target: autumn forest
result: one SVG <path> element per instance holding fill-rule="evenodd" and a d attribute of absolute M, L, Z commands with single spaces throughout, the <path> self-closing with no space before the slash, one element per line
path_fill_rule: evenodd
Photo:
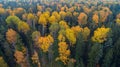
<path fill-rule="evenodd" d="M 3 0 L 4 1 L 0 1 L 0 67 L 119 67 L 120 65 L 120 1 L 110 1 L 100 0 L 102 1 L 94 0 L 41 0 L 15 0 L 11 1 Z"/>

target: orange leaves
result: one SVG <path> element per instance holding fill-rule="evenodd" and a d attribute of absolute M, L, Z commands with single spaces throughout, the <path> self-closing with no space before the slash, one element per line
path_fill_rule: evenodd
<path fill-rule="evenodd" d="M 67 64 L 68 60 L 69 62 L 70 50 L 68 48 L 68 44 L 67 46 L 66 42 L 61 42 L 57 45 L 59 46 L 58 51 L 59 49 L 59 57 L 56 58 L 56 61 L 60 60 L 61 61 L 65 64 Z"/>
<path fill-rule="evenodd" d="M 39 45 L 39 47 L 44 51 L 42 52 L 47 52 L 49 47 L 50 47 L 50 46 L 54 41 L 53 37 L 50 35 L 49 35 L 45 37 L 40 37 L 38 41 Z"/>
<path fill-rule="evenodd" d="M 17 35 L 16 31 L 15 31 L 12 29 L 8 29 L 8 31 L 6 33 L 6 38 L 7 40 L 10 44 L 15 43 L 17 39 Z"/>
<path fill-rule="evenodd" d="M 99 16 L 96 14 L 94 14 L 92 18 L 93 22 L 95 22 L 97 24 L 99 21 Z"/>
<path fill-rule="evenodd" d="M 21 52 L 17 50 L 16 50 L 14 54 L 15 58 L 16 58 L 16 62 L 20 64 L 24 62 L 25 60 L 24 54 Z"/>
<path fill-rule="evenodd" d="M 86 24 L 87 22 L 87 15 L 86 14 L 82 12 L 83 13 L 80 13 L 79 17 L 78 15 L 78 20 L 79 24 Z"/>

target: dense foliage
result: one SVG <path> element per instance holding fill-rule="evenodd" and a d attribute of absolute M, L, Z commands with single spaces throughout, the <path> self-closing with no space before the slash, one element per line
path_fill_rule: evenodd
<path fill-rule="evenodd" d="M 46 1 L 41 0 L 41 1 L 34 2 L 30 1 L 26 2 L 20 1 L 12 1 L 8 2 L 4 1 L 0 2 L 0 67 L 52 67 L 119 67 L 120 65 L 120 2 L 114 1 L 115 2 L 97 1 L 76 1 L 67 0 L 53 1 Z"/>

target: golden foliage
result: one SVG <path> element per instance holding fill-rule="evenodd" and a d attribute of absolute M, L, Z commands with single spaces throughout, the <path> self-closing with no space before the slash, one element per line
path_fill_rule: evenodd
<path fill-rule="evenodd" d="M 50 24 L 57 22 L 57 20 L 55 16 L 53 14 L 49 19 L 49 23 L 52 23 Z"/>
<path fill-rule="evenodd" d="M 56 61 L 60 60 L 61 61 L 65 64 L 67 64 L 69 60 L 70 52 L 69 48 L 68 50 L 68 44 L 67 46 L 66 42 L 61 42 L 57 45 L 59 46 L 58 51 L 59 49 L 59 57 L 56 58 Z"/>
<path fill-rule="evenodd" d="M 22 32 L 27 33 L 30 29 L 29 25 L 25 22 L 24 21 L 20 21 L 18 24 L 18 30 Z"/>
<path fill-rule="evenodd" d="M 78 20 L 79 24 L 86 24 L 87 22 L 87 15 L 86 14 L 82 12 L 83 13 L 80 13 L 79 17 L 78 15 Z"/>
<path fill-rule="evenodd" d="M 68 23 L 64 21 L 60 21 L 59 24 L 60 25 L 60 29 L 66 29 L 70 27 L 66 24 Z"/>
<path fill-rule="evenodd" d="M 46 18 L 43 14 L 41 15 L 40 15 L 38 23 L 43 25 L 44 26 L 48 25 L 47 24 L 47 19 Z"/>
<path fill-rule="evenodd" d="M 66 31 L 66 36 L 69 41 L 70 41 L 71 45 L 75 44 L 76 43 L 76 39 L 74 31 L 70 29 L 66 29 L 65 33 Z"/>
<path fill-rule="evenodd" d="M 76 37 L 78 36 L 79 32 L 82 32 L 83 30 L 84 29 L 79 26 L 73 26 L 71 29 L 73 30 Z"/>
<path fill-rule="evenodd" d="M 84 38 L 84 40 L 87 40 L 87 38 L 90 34 L 90 29 L 87 27 L 86 26 L 83 30 L 82 34 Z"/>
<path fill-rule="evenodd" d="M 118 19 L 120 19 L 120 13 L 115 17 Z"/>
<path fill-rule="evenodd" d="M 34 19 L 34 15 L 31 13 L 30 12 L 27 16 L 28 21 L 29 20 L 33 20 Z"/>
<path fill-rule="evenodd" d="M 62 20 L 64 20 L 64 19 L 66 16 L 66 12 L 62 11 L 60 11 L 59 14 L 60 15 Z"/>
<path fill-rule="evenodd" d="M 39 45 L 39 47 L 44 51 L 42 52 L 47 52 L 49 47 L 50 47 L 50 46 L 54 41 L 53 37 L 50 35 L 49 35 L 45 37 L 40 37 L 38 41 Z"/>
<path fill-rule="evenodd" d="M 60 21 L 61 18 L 58 12 L 57 11 L 53 11 L 55 12 L 52 12 L 52 15 L 56 17 L 57 22 Z"/>
<path fill-rule="evenodd" d="M 99 21 L 99 16 L 96 14 L 94 14 L 92 18 L 93 22 L 95 22 L 97 24 Z"/>
<path fill-rule="evenodd" d="M 119 26 L 120 24 L 120 19 L 116 19 L 116 22 Z"/>
<path fill-rule="evenodd" d="M 61 34 L 59 34 L 58 39 L 60 42 L 64 42 L 65 40 L 65 36 L 64 36 Z"/>
<path fill-rule="evenodd" d="M 34 55 L 33 53 L 31 60 L 32 58 L 33 63 L 39 63 L 39 59 L 38 54 L 35 50 L 34 53 Z"/>
<path fill-rule="evenodd" d="M 23 63 L 25 60 L 24 54 L 20 51 L 16 50 L 14 54 L 15 58 L 16 58 L 16 62 L 19 64 Z"/>
<path fill-rule="evenodd" d="M 110 28 L 106 28 L 102 27 L 104 28 L 96 28 L 98 29 L 94 31 L 94 36 L 92 37 L 92 41 L 100 43 L 102 43 L 107 40 L 108 35 L 110 31 Z"/>
<path fill-rule="evenodd" d="M 12 29 L 8 29 L 8 31 L 6 33 L 6 38 L 7 40 L 10 44 L 15 43 L 17 39 L 17 35 L 16 31 L 15 31 Z"/>

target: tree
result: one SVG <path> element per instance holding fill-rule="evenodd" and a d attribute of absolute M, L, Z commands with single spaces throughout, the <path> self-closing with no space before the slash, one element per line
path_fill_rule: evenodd
<path fill-rule="evenodd" d="M 16 31 L 15 31 L 12 29 L 8 29 L 8 31 L 6 33 L 6 37 L 7 41 L 11 44 L 16 43 L 17 39 L 17 35 Z"/>
<path fill-rule="evenodd" d="M 27 33 L 30 29 L 29 25 L 25 22 L 24 21 L 20 21 L 18 24 L 18 29 L 20 32 Z"/>
<path fill-rule="evenodd" d="M 53 14 L 49 19 L 49 23 L 52 23 L 50 24 L 57 22 L 57 20 L 55 16 Z"/>
<path fill-rule="evenodd" d="M 54 24 L 50 25 L 49 29 L 54 39 L 57 37 L 58 32 L 60 28 L 59 24 L 57 23 L 52 23 Z"/>
<path fill-rule="evenodd" d="M 16 24 L 17 25 L 19 23 L 20 19 L 16 16 L 8 16 L 6 20 L 7 24 Z"/>
<path fill-rule="evenodd" d="M 76 42 L 76 38 L 74 34 L 74 31 L 70 29 L 66 29 L 66 36 L 68 40 L 69 40 L 71 44 L 69 45 L 73 46 Z"/>
<path fill-rule="evenodd" d="M 86 24 L 87 22 L 87 15 L 86 14 L 82 12 L 82 14 L 81 12 L 79 16 L 78 17 L 78 21 L 80 25 Z"/>
<path fill-rule="evenodd" d="M 60 60 L 61 61 L 66 65 L 68 63 L 70 54 L 70 50 L 68 48 L 68 44 L 67 46 L 66 42 L 61 42 L 58 44 L 59 48 L 58 49 L 59 53 L 59 57 L 56 58 L 56 61 Z"/>
<path fill-rule="evenodd" d="M 98 29 L 94 31 L 94 36 L 92 37 L 92 41 L 95 42 L 102 43 L 107 40 L 107 37 L 109 37 L 109 33 L 111 29 L 109 28 L 96 28 Z M 104 33 L 103 34 L 103 32 L 104 32 Z"/>
<path fill-rule="evenodd" d="M 99 16 L 96 14 L 94 14 L 92 18 L 92 19 L 94 23 L 98 24 L 99 20 Z"/>
<path fill-rule="evenodd" d="M 96 67 L 96 65 L 100 63 L 99 62 L 100 59 L 103 55 L 103 49 L 101 44 L 96 44 L 98 43 L 94 44 L 91 48 L 90 52 L 88 54 L 89 58 L 88 56 L 89 59 L 88 62 L 89 60 L 88 67 Z"/>

